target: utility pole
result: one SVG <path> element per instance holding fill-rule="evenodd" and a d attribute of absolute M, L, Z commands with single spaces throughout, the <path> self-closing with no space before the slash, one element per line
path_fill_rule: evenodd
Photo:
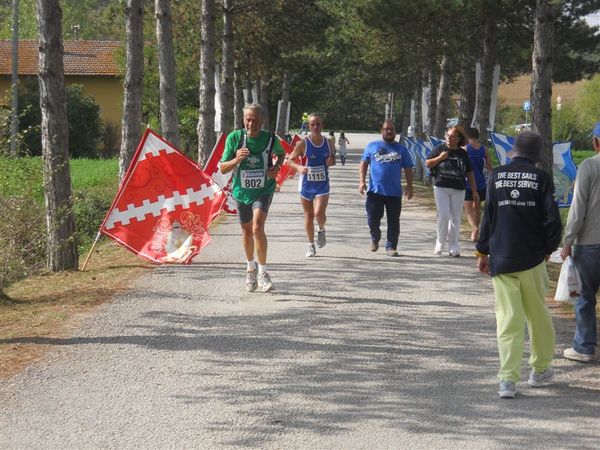
<path fill-rule="evenodd" d="M 18 70 L 19 26 L 19 0 L 13 0 L 13 12 L 12 47 L 12 67 L 11 90 L 12 99 L 11 106 L 11 136 L 10 153 L 12 157 L 18 157 L 18 123 L 19 119 L 18 114 Z"/>

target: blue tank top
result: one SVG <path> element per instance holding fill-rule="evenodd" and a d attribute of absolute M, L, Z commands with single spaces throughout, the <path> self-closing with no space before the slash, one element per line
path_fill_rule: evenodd
<path fill-rule="evenodd" d="M 482 190 L 486 188 L 486 181 L 484 175 L 485 160 L 486 152 L 485 148 L 482 144 L 479 149 L 475 150 L 470 144 L 467 144 L 467 152 L 470 159 L 471 164 L 476 184 L 477 190 Z M 467 190 L 471 190 L 470 185 L 466 180 L 465 185 Z"/>
<path fill-rule="evenodd" d="M 322 140 L 322 144 L 318 147 L 313 144 L 309 137 L 305 138 L 306 151 L 305 149 L 306 164 L 309 168 L 309 172 L 303 177 L 305 182 L 321 182 L 329 180 L 328 173 L 328 168 L 326 164 L 327 160 L 330 156 L 330 151 L 327 140 L 323 136 Z"/>

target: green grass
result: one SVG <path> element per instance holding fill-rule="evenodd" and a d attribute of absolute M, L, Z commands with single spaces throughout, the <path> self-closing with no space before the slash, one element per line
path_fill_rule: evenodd
<path fill-rule="evenodd" d="M 573 160 L 578 167 L 584 159 L 591 157 L 595 155 L 595 152 L 592 150 L 575 150 L 577 151 L 572 151 Z"/>
<path fill-rule="evenodd" d="M 107 160 L 89 159 L 74 159 L 70 161 L 71 176 L 77 240 L 80 252 L 85 252 L 91 243 L 118 189 L 118 159 Z M 35 200 L 36 208 L 44 208 L 43 175 L 43 163 L 41 157 L 25 157 L 16 159 L 0 158 L 0 195 L 5 197 L 14 196 L 21 196 Z"/>
<path fill-rule="evenodd" d="M 0 195 L 16 195 L 21 193 L 30 194 L 39 201 L 43 202 L 43 166 L 41 157 L 24 157 L 15 159 L 5 158 L 0 158 Z M 118 186 L 118 159 L 105 160 L 89 159 L 75 159 L 70 161 L 70 168 L 73 191 L 93 191 L 99 193 L 104 193 L 111 196 L 115 194 Z"/>

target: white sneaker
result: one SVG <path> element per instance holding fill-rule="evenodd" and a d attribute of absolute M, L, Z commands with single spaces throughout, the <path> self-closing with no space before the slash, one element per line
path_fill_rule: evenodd
<path fill-rule="evenodd" d="M 314 243 L 309 243 L 308 246 L 307 251 L 305 256 L 308 257 L 315 257 L 316 255 L 316 249 Z"/>
<path fill-rule="evenodd" d="M 437 243 L 436 244 L 434 250 L 434 255 L 440 255 L 442 254 L 443 246 L 441 244 Z"/>
<path fill-rule="evenodd" d="M 256 268 L 255 270 L 246 272 L 246 277 L 245 286 L 247 291 L 249 292 L 253 292 L 257 289 L 257 285 Z"/>
<path fill-rule="evenodd" d="M 267 292 L 271 290 L 272 288 L 272 282 L 268 273 L 267 272 L 263 272 L 258 274 L 258 286 L 262 292 Z"/>
<path fill-rule="evenodd" d="M 591 362 L 594 357 L 594 355 L 583 354 L 579 352 L 572 348 L 568 348 L 563 351 L 563 356 L 567 359 L 580 362 Z"/>
<path fill-rule="evenodd" d="M 317 245 L 320 249 L 321 248 L 325 247 L 326 243 L 326 234 L 325 229 L 321 230 L 318 230 L 317 239 Z"/>
<path fill-rule="evenodd" d="M 545 371 L 541 373 L 537 373 L 534 369 L 532 369 L 529 377 L 528 384 L 533 387 L 540 387 L 544 386 L 552 380 L 555 374 L 553 367 L 548 367 Z"/>
<path fill-rule="evenodd" d="M 508 399 L 514 399 L 516 395 L 517 391 L 516 390 L 515 383 L 510 381 L 501 381 L 499 385 L 499 389 L 498 394 L 501 398 Z"/>

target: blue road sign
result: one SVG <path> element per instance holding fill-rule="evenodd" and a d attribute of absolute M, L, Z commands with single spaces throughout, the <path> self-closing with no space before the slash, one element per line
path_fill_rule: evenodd
<path fill-rule="evenodd" d="M 523 104 L 523 109 L 526 113 L 527 112 L 531 111 L 531 105 L 530 101 L 524 101 Z"/>

